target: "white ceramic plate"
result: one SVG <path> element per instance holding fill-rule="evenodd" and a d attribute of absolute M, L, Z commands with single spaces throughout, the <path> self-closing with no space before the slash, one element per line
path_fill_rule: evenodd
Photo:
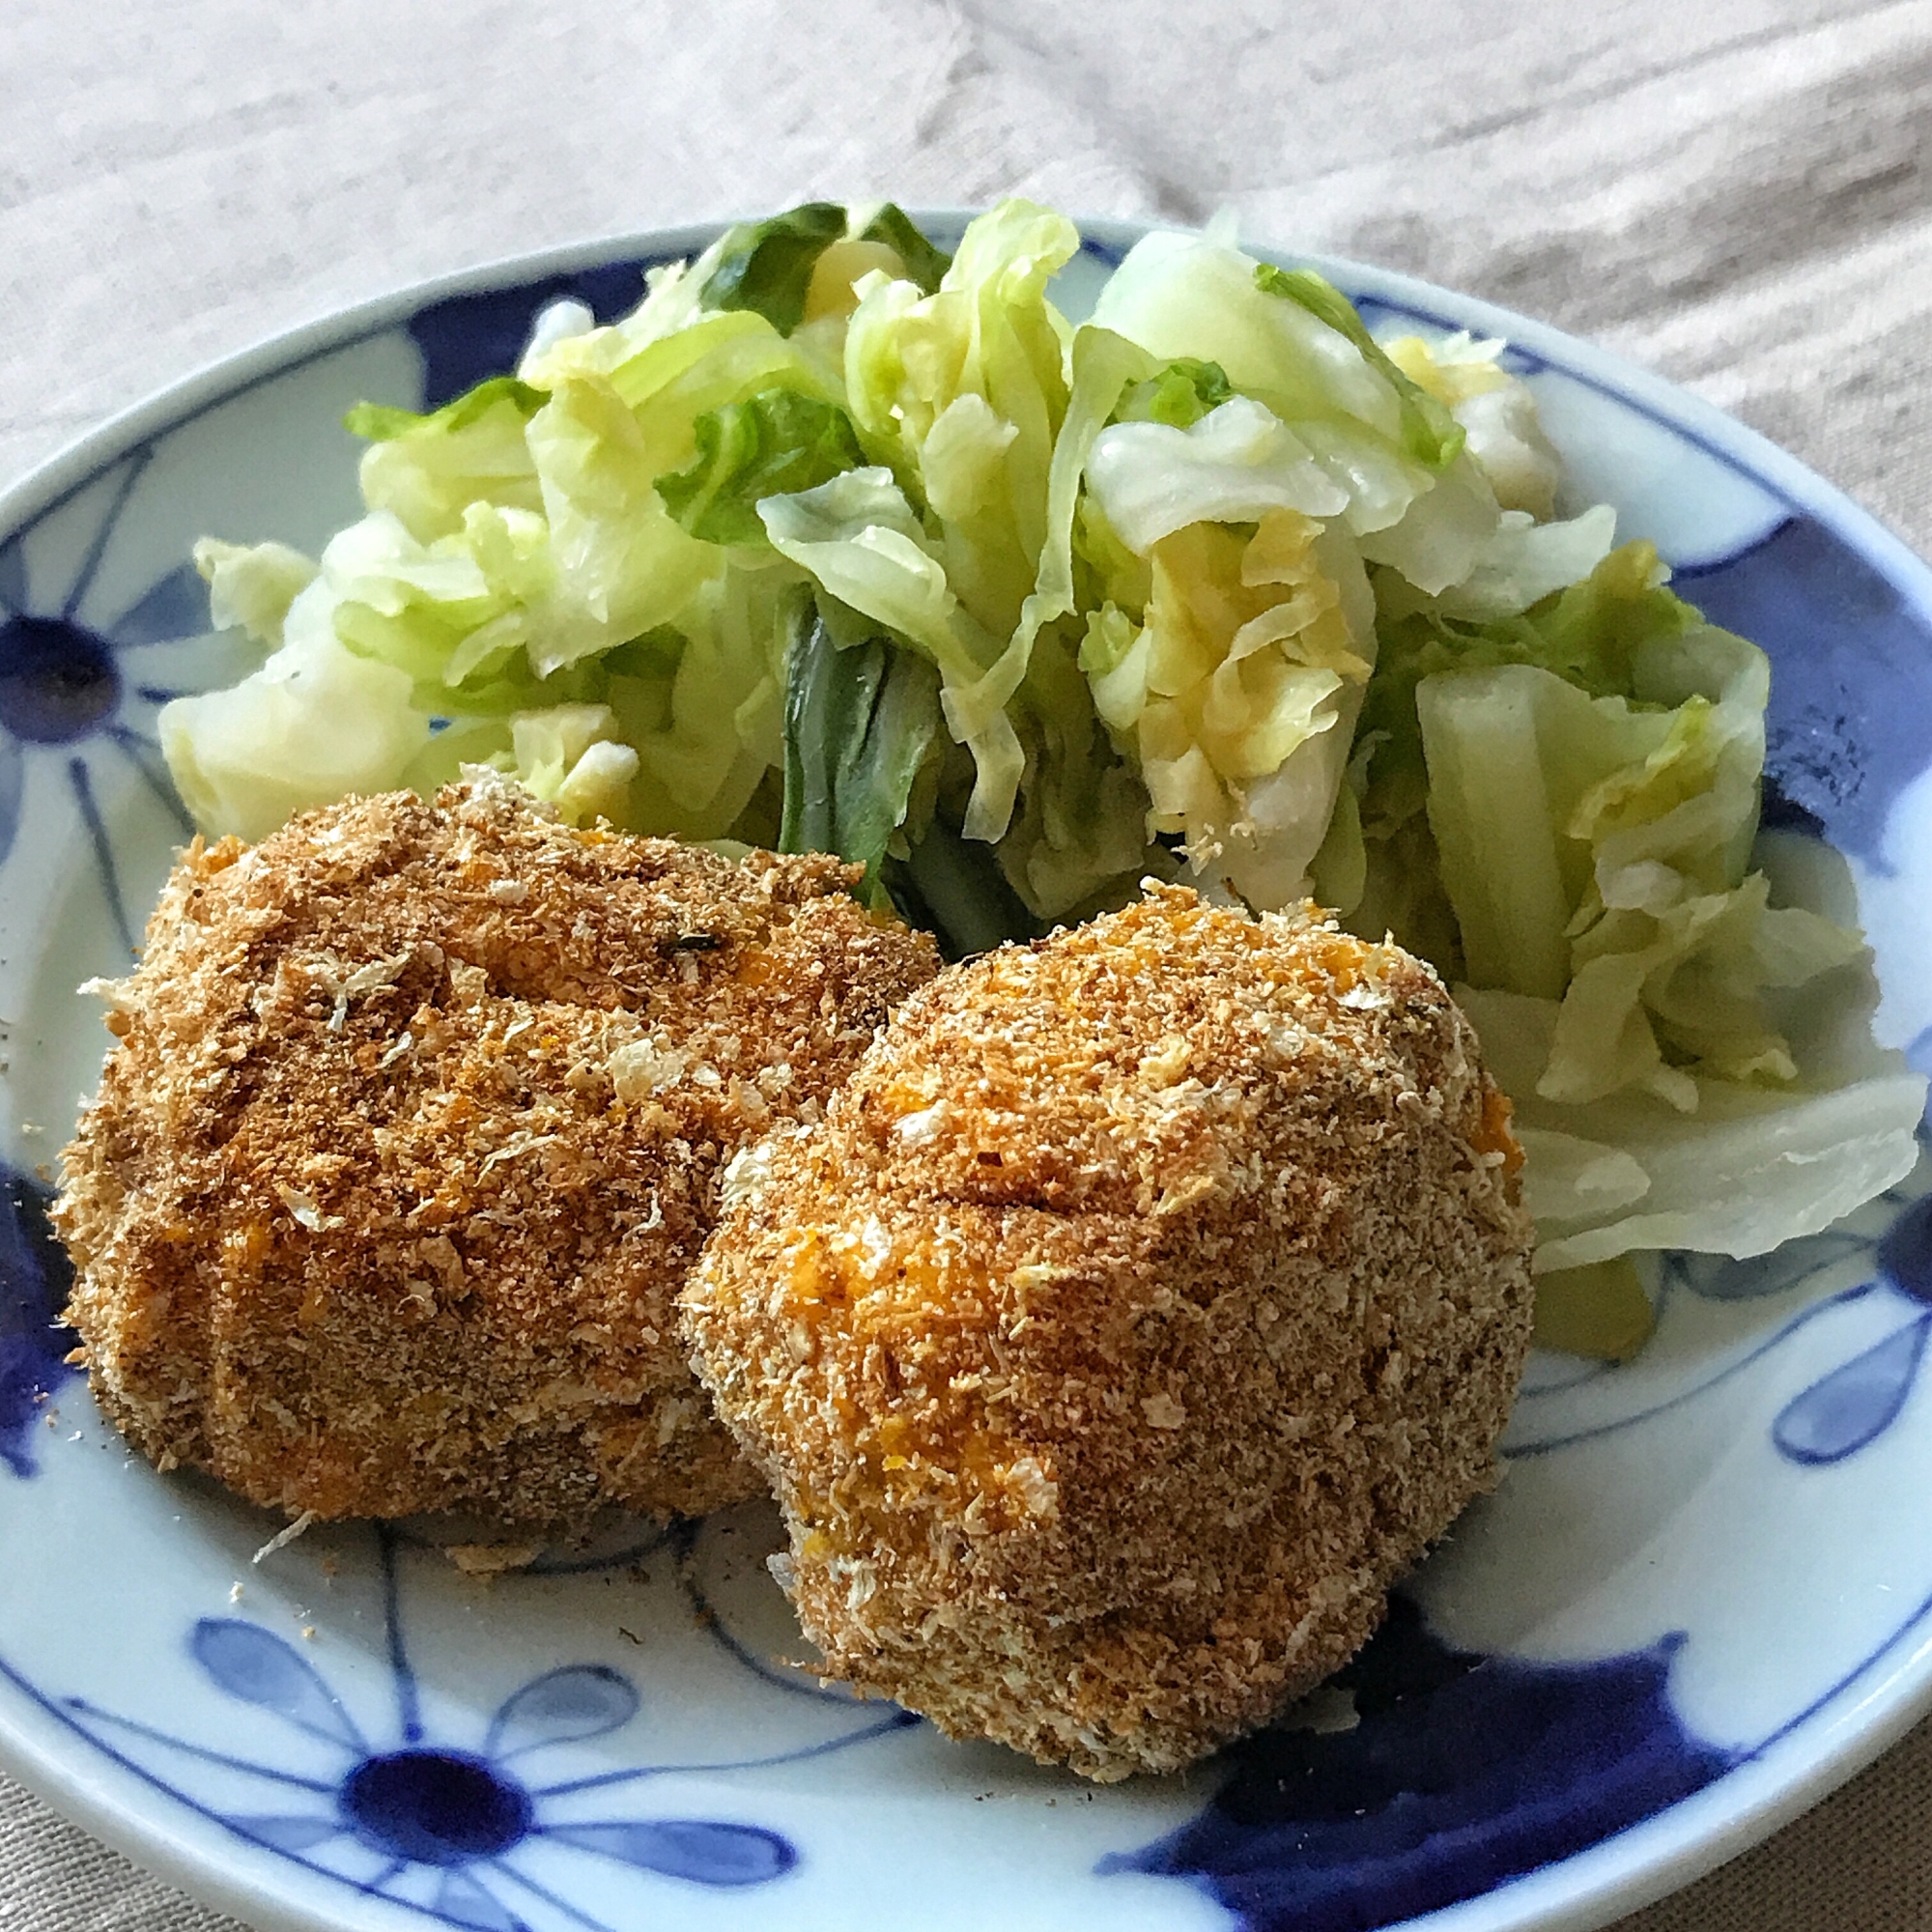
<path fill-rule="evenodd" d="M 187 1889 L 264 1927 L 634 1932 L 634 1928 L 981 1927 L 1326 1932 L 1437 1915 L 1444 1931 L 1585 1925 L 1635 1907 L 1759 1837 L 1871 1757 L 1925 1707 L 1932 1685 L 1932 1397 L 1918 1374 L 1932 1319 L 1932 1203 L 1918 1177 L 1833 1232 L 1753 1264 L 1669 1263 L 1658 1333 L 1635 1364 L 1613 1371 L 1539 1358 L 1511 1434 L 1512 1473 L 1413 1581 L 1385 1631 L 1303 1727 L 1275 1731 L 1189 1776 L 1097 1789 L 831 1693 L 781 1661 L 801 1645 L 761 1562 L 777 1525 L 753 1510 L 480 1585 L 407 1537 L 360 1525 L 317 1531 L 254 1565 L 276 1523 L 215 1490 L 130 1460 L 62 1361 L 61 1267 L 44 1231 L 46 1167 L 97 1074 L 104 1038 L 78 981 L 119 969 L 185 826 L 151 740 L 164 696 L 235 674 L 185 559 L 197 533 L 315 546 L 356 512 L 351 402 L 433 403 L 512 361 L 535 310 L 565 292 L 611 315 L 636 300 L 641 263 L 696 250 L 712 231 L 688 230 L 521 262 L 383 300 L 266 345 L 154 400 L 75 447 L 0 500 L 0 1005 L 8 1022 L 0 1243 L 0 1759 L 61 1807 Z M 1323 262 L 1377 327 L 1466 327 L 1509 337 L 1583 499 L 1614 502 L 1624 535 L 1650 535 L 1700 603 L 1774 654 L 1772 821 L 1785 839 L 1827 836 L 1847 856 L 1880 967 L 1884 1039 L 1921 1051 L 1932 1029 L 1932 577 L 1888 534 L 1790 459 L 1696 401 L 1554 331 L 1397 276 Z M 1137 230 L 1098 223 L 1061 289 L 1077 313 Z"/>

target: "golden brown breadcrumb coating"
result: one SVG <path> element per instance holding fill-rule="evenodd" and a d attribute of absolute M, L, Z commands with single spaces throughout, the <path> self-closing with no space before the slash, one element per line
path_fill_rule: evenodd
<path fill-rule="evenodd" d="M 773 1123 L 808 1119 L 849 1071 L 896 999 L 938 968 L 929 940 L 869 916 L 848 894 L 856 872 L 828 858 L 723 857 L 669 841 L 569 827 L 507 783 L 479 780 L 427 802 L 401 792 L 306 813 L 256 846 L 193 843 L 162 893 L 137 972 L 108 989 L 117 1045 L 71 1147 L 56 1219 L 77 1264 L 71 1309 L 99 1400 L 130 1439 L 161 1465 L 201 1466 L 258 1503 L 330 1517 L 466 1510 L 525 1526 L 579 1523 L 603 1505 L 696 1514 L 758 1490 L 691 1377 L 673 1327 L 673 1296 L 710 1228 L 722 1163 Z"/>
<path fill-rule="evenodd" d="M 1100 1779 L 1179 1768 L 1272 1716 L 1345 1662 L 1379 1621 L 1387 1587 L 1495 1474 L 1493 1450 L 1520 1375 L 1530 1324 L 1530 1223 L 1518 1204 L 1507 1105 L 1480 1068 L 1474 1033 L 1425 964 L 1302 916 L 1250 920 L 1172 887 L 1124 911 L 952 970 L 907 1001 L 817 1126 L 772 1137 L 726 1175 L 727 1209 L 681 1298 L 684 1327 L 720 1411 L 777 1489 L 792 1535 L 790 1558 L 774 1560 L 829 1674 L 911 1705 L 951 1734 L 987 1736 Z"/>

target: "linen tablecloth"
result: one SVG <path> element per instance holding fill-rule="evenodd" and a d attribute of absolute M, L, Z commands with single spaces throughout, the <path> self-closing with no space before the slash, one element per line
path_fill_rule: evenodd
<path fill-rule="evenodd" d="M 824 197 L 969 205 L 1020 191 L 1067 210 L 1195 222 L 1232 207 L 1247 237 L 1383 263 L 1511 305 L 1624 351 L 1732 411 L 1847 489 L 1922 552 L 1932 548 L 1932 4 L 1637 0 L 1583 8 L 1516 0 L 1092 0 L 1053 8 L 1019 0 L 722 0 L 722 4 L 384 0 L 9 0 L 0 13 L 0 486 L 148 391 L 270 332 L 414 279 L 562 242 Z M 1694 1888 L 1627 1922 L 1642 1932 L 1884 1932 L 1932 1926 L 1932 1723 L 1812 1814 Z M 213 1932 L 226 1921 L 135 1870 L 0 1779 L 0 1932 Z"/>

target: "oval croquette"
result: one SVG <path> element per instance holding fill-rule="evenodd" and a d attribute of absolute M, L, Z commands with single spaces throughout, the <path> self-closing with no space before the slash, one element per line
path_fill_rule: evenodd
<path fill-rule="evenodd" d="M 306 813 L 256 846 L 194 844 L 163 892 L 138 970 L 107 990 L 117 1043 L 65 1161 L 57 1221 L 77 1264 L 71 1310 L 99 1400 L 130 1439 L 159 1464 L 201 1467 L 259 1503 L 328 1518 L 461 1510 L 522 1526 L 579 1524 L 602 1506 L 697 1514 L 758 1490 L 690 1374 L 673 1326 L 673 1297 L 711 1226 L 720 1166 L 772 1124 L 807 1118 L 846 1075 L 896 999 L 938 968 L 929 940 L 870 917 L 848 894 L 856 873 L 832 859 L 753 855 L 740 864 L 671 841 L 569 828 L 507 783 L 479 779 L 427 803 L 404 792 Z"/>
<path fill-rule="evenodd" d="M 1388 1586 L 1489 1482 L 1530 1333 L 1530 1225 L 1518 1202 L 1506 1104 L 1479 1066 L 1475 1036 L 1430 969 L 1391 946 L 1369 946 L 1311 918 L 1248 919 L 1171 887 L 1127 910 L 952 970 L 908 1000 L 817 1126 L 769 1138 L 727 1176 L 728 1207 L 682 1298 L 684 1328 L 721 1413 L 778 1490 L 792 1545 L 777 1565 L 828 1674 L 910 1705 L 952 1735 L 989 1737 L 1098 1778 L 1176 1769 L 1265 1720 L 1346 1661 L 1378 1624 Z"/>

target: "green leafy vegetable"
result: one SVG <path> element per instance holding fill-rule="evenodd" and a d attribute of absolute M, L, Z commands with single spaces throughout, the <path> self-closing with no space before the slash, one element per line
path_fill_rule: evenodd
<path fill-rule="evenodd" d="M 292 637 L 255 671 L 234 687 L 175 699 L 163 707 L 156 724 L 161 747 L 182 798 L 200 823 L 259 839 L 314 801 L 391 789 L 430 739 L 429 721 L 412 706 L 410 679 L 393 668 L 359 658 L 341 645 L 327 626 L 326 606 L 318 623 L 296 614 Z"/>
<path fill-rule="evenodd" d="M 898 870 L 896 886 L 908 914 L 934 928 L 946 958 L 959 960 L 1009 943 L 1037 937 L 1044 929 L 1008 880 L 993 847 L 983 841 L 964 838 L 954 827 L 937 818 Z"/>
<path fill-rule="evenodd" d="M 1154 376 L 1133 385 L 1122 396 L 1113 419 L 1119 421 L 1151 421 L 1185 431 L 1235 395 L 1225 372 L 1215 363 L 1182 356 L 1170 362 Z"/>
<path fill-rule="evenodd" d="M 1255 269 L 1255 285 L 1265 294 L 1293 300 L 1354 345 L 1368 362 L 1391 384 L 1400 399 L 1403 418 L 1403 440 L 1409 453 L 1433 469 L 1445 469 L 1462 451 L 1466 434 L 1447 409 L 1398 368 L 1373 338 L 1351 302 L 1321 276 L 1310 270 L 1287 270 L 1262 262 Z"/>
<path fill-rule="evenodd" d="M 928 296 L 938 288 L 950 263 L 895 204 L 882 204 L 854 234 L 846 209 L 831 202 L 807 203 L 767 220 L 732 227 L 707 255 L 697 301 L 707 310 L 752 310 L 765 317 L 781 334 L 790 335 L 808 317 L 814 276 L 826 252 L 848 240 L 888 249 L 901 267 L 904 277 Z"/>
<path fill-rule="evenodd" d="M 1524 1201 L 1538 1227 L 1538 1272 L 1586 1266 L 1634 1250 L 1685 1248 L 1747 1257 L 1824 1228 L 1911 1171 L 1926 1085 L 1897 1054 L 1873 1047 L 1867 1029 L 1861 1049 L 1848 1060 L 1801 1057 L 1801 1083 L 1788 1090 L 1695 1076 L 1699 1104 L 1686 1113 L 1651 1093 L 1628 1089 L 1586 1105 L 1550 1101 L 1538 1092 L 1558 1023 L 1556 1002 L 1462 987 L 1456 997 L 1479 1031 L 1489 1069 L 1515 1103 L 1513 1126 L 1525 1151 Z M 1847 1007 L 1845 987 L 1820 980 L 1805 998 L 1825 1034 L 1835 1030 L 1825 1014 Z"/>
<path fill-rule="evenodd" d="M 792 646 L 786 679 L 783 809 L 780 849 L 789 852 L 828 851 L 867 867 L 867 895 L 875 906 L 889 903 L 879 872 L 890 841 L 905 821 L 911 791 L 940 727 L 937 675 L 929 663 L 881 638 L 840 649 L 821 621 L 814 618 Z"/>
<path fill-rule="evenodd" d="M 822 252 L 846 234 L 845 209 L 830 202 L 808 203 L 758 223 L 741 224 L 727 232 L 698 298 L 707 310 L 755 310 L 783 334 L 789 334 L 803 320 L 811 277 Z"/>
<path fill-rule="evenodd" d="M 314 560 L 286 545 L 271 541 L 249 547 L 203 537 L 193 548 L 194 566 L 210 587 L 210 618 L 217 630 L 240 625 L 257 641 L 274 646 L 282 641 L 285 617 L 296 597 L 313 581 L 319 568 Z"/>
<path fill-rule="evenodd" d="M 489 378 L 435 412 L 424 413 L 362 401 L 353 406 L 343 418 L 343 427 L 351 434 L 370 441 L 387 441 L 403 436 L 451 435 L 479 421 L 500 403 L 508 403 L 524 419 L 535 413 L 547 398 L 545 392 L 511 376 Z"/>
<path fill-rule="evenodd" d="M 1049 278 L 1078 250 L 1079 233 L 1064 216 L 1026 201 L 1010 200 L 971 222 L 936 294 L 923 297 L 910 281 L 878 282 L 864 295 L 848 327 L 845 348 L 847 390 L 860 432 L 901 476 L 916 477 L 942 526 L 934 546 L 946 583 L 970 630 L 996 642 L 973 678 L 947 672 L 943 702 L 949 731 L 973 753 L 977 779 L 963 827 L 970 838 L 996 841 L 1010 825 L 1025 762 L 1009 708 L 1023 682 L 1043 609 L 1030 604 L 1050 565 L 1049 527 L 1056 442 L 1069 401 L 1063 322 L 1046 297 Z"/>
<path fill-rule="evenodd" d="M 1403 477 L 1397 440 L 1402 422 L 1395 388 L 1348 335 L 1331 328 L 1295 301 L 1276 299 L 1256 286 L 1256 261 L 1239 250 L 1204 237 L 1155 233 L 1140 241 L 1113 273 L 1095 305 L 1093 322 L 1140 345 L 1159 363 L 1184 358 L 1214 362 L 1235 390 L 1262 402 L 1292 427 L 1321 419 L 1381 442 L 1398 465 L 1372 514 L 1391 522 L 1415 495 L 1423 476 Z"/>
<path fill-rule="evenodd" d="M 1146 789 L 1135 767 L 1120 753 L 1095 712 L 1091 687 L 1060 626 L 1042 631 L 1030 657 L 1027 677 L 1013 708 L 1028 771 L 1014 823 L 996 848 L 1002 868 L 1031 911 L 1055 922 L 1128 901 L 1149 872 L 1166 874 L 1171 863 L 1163 849 L 1149 842 Z"/>
<path fill-rule="evenodd" d="M 1534 1315 L 1534 1341 L 1536 1346 L 1613 1361 L 1629 1361 L 1638 1352 L 1654 1328 L 1655 1312 L 1634 1264 L 1627 1255 L 1575 1268 L 1547 1272 L 1538 1279 Z"/>
<path fill-rule="evenodd" d="M 1513 664 L 1538 666 L 1591 697 L 1633 696 L 1635 656 L 1646 643 L 1677 637 L 1701 622 L 1696 611 L 1665 586 L 1653 546 L 1639 541 L 1609 553 L 1587 577 L 1513 616 L 1482 621 L 1447 617 L 1432 600 L 1418 603 L 1390 573 L 1380 573 L 1377 585 L 1380 652 L 1364 699 L 1355 740 L 1361 764 L 1360 817 L 1368 871 L 1359 908 L 1342 905 L 1363 932 L 1390 932 L 1454 978 L 1465 972 L 1454 918 L 1442 894 L 1436 849 L 1424 815 L 1429 786 L 1416 702 L 1416 689 L 1426 677 Z"/>
<path fill-rule="evenodd" d="M 1280 494 L 1330 487 L 1326 475 L 1293 457 L 1253 459 L 1215 427 L 1240 428 L 1236 412 L 1260 407 L 1240 398 L 1185 433 L 1151 425 L 1117 425 L 1100 439 L 1132 437 L 1151 444 L 1145 465 L 1118 442 L 1107 463 L 1123 472 L 1109 492 L 1138 542 L 1150 539 L 1150 589 L 1137 611 L 1107 603 L 1090 616 L 1080 657 L 1099 717 L 1132 753 L 1147 791 L 1151 828 L 1181 835 L 1198 870 L 1225 880 L 1257 903 L 1278 907 L 1306 894 L 1309 869 L 1323 843 L 1350 755 L 1353 725 L 1376 655 L 1373 598 L 1358 557 L 1339 533 L 1281 502 Z M 1163 440 L 1181 458 L 1162 468 Z M 1221 521 L 1246 513 L 1259 523 Z M 1260 411 L 1280 438 L 1289 433 Z"/>
<path fill-rule="evenodd" d="M 1094 441 L 1087 469 L 1087 486 L 1094 502 L 1128 550 L 1146 556 L 1157 542 L 1194 524 L 1255 524 L 1274 509 L 1291 509 L 1326 520 L 1347 508 L 1347 495 L 1313 458 L 1306 444 L 1264 406 L 1247 397 L 1236 397 L 1184 429 L 1150 420 L 1117 422 L 1104 429 Z"/>
<path fill-rule="evenodd" d="M 608 704 L 568 704 L 548 709 L 524 712 L 512 724 L 512 755 L 516 777 L 534 797 L 555 806 L 568 822 L 580 824 L 602 818 L 622 822 L 627 815 L 630 786 L 639 767 L 639 752 L 619 740 L 617 717 Z"/>
<path fill-rule="evenodd" d="M 540 481 L 526 439 L 526 424 L 547 400 L 544 392 L 511 378 L 496 378 L 481 384 L 437 412 L 421 414 L 361 403 L 345 417 L 345 427 L 371 440 L 360 461 L 358 479 L 367 508 L 393 514 L 415 539 L 424 543 L 461 531 L 469 511 L 480 503 L 533 513 L 542 507 Z"/>
<path fill-rule="evenodd" d="M 706 582 L 676 621 L 603 660 L 610 669 L 606 699 L 617 714 L 622 739 L 637 748 L 641 760 L 623 823 L 690 838 L 713 839 L 726 836 L 772 768 L 782 761 L 785 667 L 810 607 L 809 591 L 793 571 L 768 567 L 725 570 Z"/>
<path fill-rule="evenodd" d="M 710 543 L 764 546 L 768 540 L 754 506 L 761 497 L 792 494 L 814 487 L 865 462 L 864 453 L 847 412 L 837 405 L 779 385 L 701 414 L 695 425 L 697 453 L 690 468 L 658 477 L 654 486 L 674 518 L 691 535 Z"/>
<path fill-rule="evenodd" d="M 551 587 L 530 628 L 530 657 L 539 675 L 615 646 L 672 620 L 721 566 L 720 551 L 692 537 L 674 523 L 654 486 L 673 439 L 663 435 L 656 450 L 637 412 L 608 381 L 587 376 L 564 378 L 526 431 L 537 469 L 548 528 Z"/>
<path fill-rule="evenodd" d="M 856 613 L 915 646 L 934 663 L 949 685 L 973 684 L 998 655 L 998 643 L 962 610 L 925 530 L 887 469 L 867 468 L 846 471 L 812 490 L 760 499 L 758 514 L 773 547 L 810 575 L 820 588 Z"/>
<path fill-rule="evenodd" d="M 1716 1078 L 1787 1085 L 1798 1073 L 1787 1044 L 1766 1010 L 1766 995 L 1797 986 L 1858 956 L 1858 937 L 1804 908 L 1771 908 L 1765 876 L 1747 871 L 1757 817 L 1769 667 L 1753 645 L 1710 626 L 1649 640 L 1633 655 L 1631 697 L 1591 697 L 1547 669 L 1521 664 L 1432 676 L 1416 691 L 1429 778 L 1428 808 L 1472 984 L 1562 1002 L 1539 1094 L 1581 1104 L 1634 1086 L 1689 1112 L 1700 1101 L 1692 1071 Z"/>
<path fill-rule="evenodd" d="M 885 203 L 856 238 L 862 241 L 879 242 L 891 247 L 903 265 L 906 277 L 927 295 L 937 291 L 952 258 L 937 248 L 895 203 Z"/>
<path fill-rule="evenodd" d="M 1252 257 L 1208 238 L 1155 234 L 1136 244 L 1103 290 L 1093 320 L 1135 342 L 1162 362 L 1184 357 L 1215 362 L 1236 393 L 1266 409 L 1288 429 L 1347 498 L 1339 514 L 1366 559 L 1391 565 L 1431 596 L 1462 582 L 1496 529 L 1499 512 L 1494 491 L 1462 445 L 1463 430 L 1443 405 L 1424 392 L 1376 345 L 1350 307 L 1318 279 L 1276 283 Z"/>

